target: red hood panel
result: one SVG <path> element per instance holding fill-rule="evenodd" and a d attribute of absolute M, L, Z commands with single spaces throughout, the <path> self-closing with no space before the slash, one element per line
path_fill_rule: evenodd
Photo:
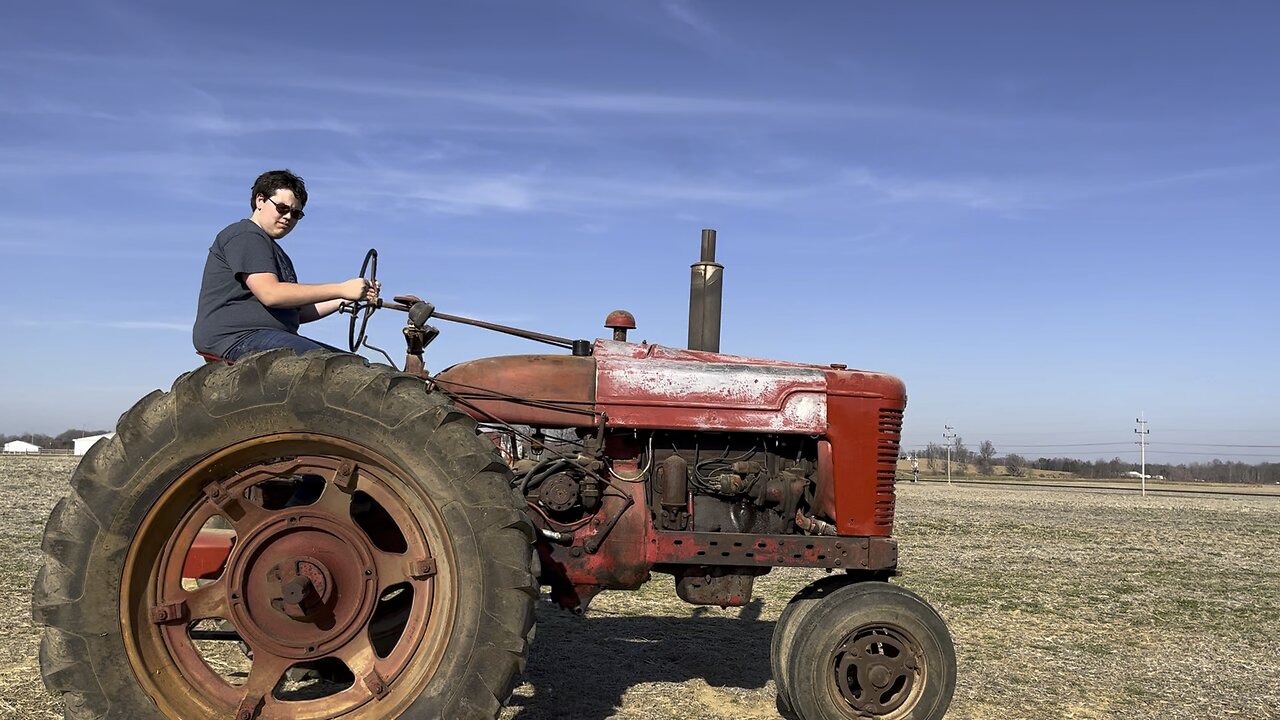
<path fill-rule="evenodd" d="M 597 367 L 597 407 L 609 414 L 609 425 L 626 427 L 820 434 L 827 430 L 826 373 L 820 368 L 787 363 L 778 363 L 698 351 L 598 340 L 593 349 Z"/>
<path fill-rule="evenodd" d="M 460 396 L 464 410 L 481 420 L 496 420 L 545 427 L 586 427 L 595 424 L 595 412 L 606 412 L 612 427 L 826 435 L 830 433 L 829 398 L 883 398 L 899 409 L 905 401 L 902 381 L 885 374 L 742 357 L 653 345 L 597 340 L 591 357 L 536 355 L 487 358 L 461 363 L 437 375 L 437 383 Z M 513 398 L 539 400 L 531 405 Z"/>

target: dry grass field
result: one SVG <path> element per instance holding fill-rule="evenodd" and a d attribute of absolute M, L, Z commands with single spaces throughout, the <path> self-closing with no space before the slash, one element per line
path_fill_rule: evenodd
<path fill-rule="evenodd" d="M 959 685 L 949 718 L 1280 718 L 1280 497 L 1147 496 L 1078 490 L 1016 489 L 924 483 L 901 485 L 897 531 L 902 545 L 902 582 L 937 605 L 952 629 L 958 654 Z M 669 577 L 660 576 L 638 593 L 605 593 L 584 618 L 541 607 L 538 634 L 525 678 L 504 716 L 510 720 L 707 719 L 777 718 L 767 656 L 774 621 L 788 598 L 819 572 L 777 571 L 757 581 L 755 602 L 743 609 L 693 608 L 675 598 Z M 29 620 L 29 597 L 44 519 L 64 487 L 73 459 L 0 458 L 0 544 L 0 717 L 59 718 L 60 712 L 41 684 L 36 657 L 38 633 Z"/>

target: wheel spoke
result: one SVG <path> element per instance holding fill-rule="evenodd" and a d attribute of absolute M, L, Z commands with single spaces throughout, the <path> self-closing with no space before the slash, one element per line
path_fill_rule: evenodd
<path fill-rule="evenodd" d="M 185 600 L 190 620 L 216 618 L 229 618 L 228 585 L 224 578 L 214 582 L 191 591 L 187 592 Z"/>
<path fill-rule="evenodd" d="M 264 704 L 273 702 L 273 691 L 293 662 L 289 659 L 268 653 L 255 647 L 251 668 L 246 682 L 242 688 L 243 695 L 236 717 L 242 717 L 247 710 L 250 714 L 245 717 L 258 717 L 258 710 Z"/>
<path fill-rule="evenodd" d="M 317 501 L 310 507 L 316 510 L 323 511 L 344 521 L 350 521 L 352 496 L 331 482 L 326 484 L 324 490 Z"/>
<path fill-rule="evenodd" d="M 361 634 L 335 653 L 334 656 L 343 661 L 356 679 L 354 687 L 359 688 L 371 696 L 381 696 L 387 692 L 387 684 L 378 669 L 378 659 L 373 646 L 367 635 Z"/>
<path fill-rule="evenodd" d="M 913 673 L 916 669 L 915 657 L 911 654 L 900 650 L 899 655 L 892 657 L 884 657 L 880 660 L 881 664 L 893 672 L 898 675 L 907 675 Z"/>
<path fill-rule="evenodd" d="M 244 499 L 238 499 L 219 507 L 219 512 L 232 526 L 239 537 L 246 537 L 256 528 L 272 519 L 280 511 L 273 511 L 267 510 L 254 503 Z"/>
<path fill-rule="evenodd" d="M 376 551 L 374 556 L 380 592 L 384 592 L 392 586 L 409 580 L 412 574 L 411 567 L 412 559 L 404 554 L 399 554 Z"/>
<path fill-rule="evenodd" d="M 866 651 L 863 645 L 863 640 L 855 639 L 851 639 L 839 648 L 838 653 L 842 654 L 853 662 L 859 662 L 866 656 Z"/>

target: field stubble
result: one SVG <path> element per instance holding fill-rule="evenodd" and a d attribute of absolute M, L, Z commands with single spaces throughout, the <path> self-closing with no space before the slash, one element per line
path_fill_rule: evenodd
<path fill-rule="evenodd" d="M 949 622 L 957 649 L 960 682 L 949 718 L 1280 718 L 1280 498 L 1112 494 L 1086 491 L 1030 490 L 922 483 L 900 485 L 897 528 L 902 550 L 900 583 L 929 598 Z M 703 719 L 777 718 L 767 656 L 774 621 L 789 597 L 821 572 L 779 569 L 757 581 L 754 601 L 742 609 L 694 608 L 676 599 L 669 577 L 659 575 L 637 593 L 605 592 L 583 618 L 540 606 L 538 633 L 524 679 L 503 716 L 506 720 Z M 0 542 L 6 551 L 0 555 L 0 717 L 59 718 L 58 703 L 43 690 L 36 658 L 39 632 L 30 621 L 30 593 L 44 520 L 65 487 L 74 458 L 0 458 Z"/>

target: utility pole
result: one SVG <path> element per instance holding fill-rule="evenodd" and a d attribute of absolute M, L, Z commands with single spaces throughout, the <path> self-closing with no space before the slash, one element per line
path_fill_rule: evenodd
<path fill-rule="evenodd" d="M 947 446 L 947 479 L 948 485 L 951 485 L 951 456 L 954 439 L 957 437 L 953 427 L 949 425 L 944 425 L 944 431 L 942 435 L 944 439 L 948 441 Z"/>
<path fill-rule="evenodd" d="M 1140 417 L 1135 420 L 1138 425 L 1134 432 L 1139 435 L 1139 441 L 1135 444 L 1139 444 L 1141 448 L 1141 469 L 1140 473 L 1141 479 L 1141 493 L 1145 498 L 1145 482 L 1146 478 L 1145 467 L 1145 450 L 1147 443 L 1147 438 L 1149 434 L 1148 423 L 1145 419 L 1145 413 L 1142 413 Z"/>

